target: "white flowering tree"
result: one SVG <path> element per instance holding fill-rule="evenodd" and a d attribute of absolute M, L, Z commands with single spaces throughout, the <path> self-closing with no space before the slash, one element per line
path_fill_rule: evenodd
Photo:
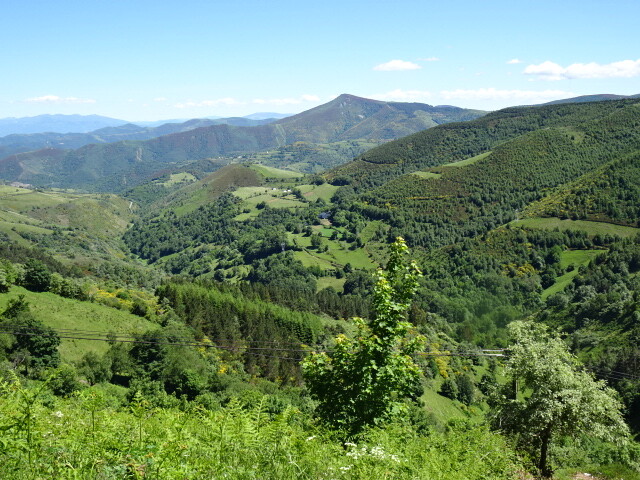
<path fill-rule="evenodd" d="M 544 325 L 520 321 L 509 324 L 510 333 L 515 341 L 506 364 L 506 375 L 512 379 L 493 400 L 492 420 L 495 427 L 517 438 L 519 446 L 528 451 L 537 461 L 537 465 L 542 475 L 548 477 L 553 473 L 548 462 L 549 448 L 554 440 L 562 436 L 572 436 L 584 434 L 610 441 L 624 440 L 628 435 L 628 428 L 621 415 L 621 403 L 616 396 L 616 392 L 601 381 L 596 381 L 591 374 L 583 370 L 560 338 L 549 333 Z"/>

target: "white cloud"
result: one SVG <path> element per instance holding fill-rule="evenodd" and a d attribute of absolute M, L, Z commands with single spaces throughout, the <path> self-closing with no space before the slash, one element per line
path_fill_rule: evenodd
<path fill-rule="evenodd" d="M 403 71 L 420 69 L 422 67 L 412 62 L 410 62 L 396 59 L 376 66 L 372 69 L 379 71 Z"/>
<path fill-rule="evenodd" d="M 414 102 L 421 102 L 425 101 L 432 96 L 432 93 L 428 91 L 414 90 L 407 90 L 397 89 L 392 91 L 384 93 L 371 95 L 371 98 L 384 101 L 391 101 Z"/>
<path fill-rule="evenodd" d="M 501 90 L 493 88 L 480 88 L 482 89 L 468 90 L 461 89 L 455 90 L 444 90 L 439 93 L 445 100 L 504 100 L 533 103 L 541 103 L 558 99 L 574 97 L 576 95 L 572 92 L 557 90 L 532 91 L 526 90 Z"/>
<path fill-rule="evenodd" d="M 507 64 L 519 64 L 523 62 L 517 58 L 515 58 L 508 61 L 507 60 Z"/>
<path fill-rule="evenodd" d="M 636 60 L 626 60 L 604 64 L 600 64 L 593 62 L 585 64 L 577 63 L 564 67 L 549 60 L 537 65 L 530 65 L 526 67 L 523 73 L 527 75 L 532 75 L 544 80 L 585 79 L 608 78 L 628 78 L 640 76 L 640 59 Z"/>
<path fill-rule="evenodd" d="M 83 99 L 75 97 L 62 97 L 54 95 L 45 95 L 38 97 L 34 97 L 26 99 L 25 102 L 32 103 L 45 103 L 68 104 L 92 104 L 97 102 L 92 99 Z"/>
<path fill-rule="evenodd" d="M 162 102 L 167 101 L 167 98 L 165 97 L 158 97 L 154 98 L 154 101 L 157 102 Z"/>

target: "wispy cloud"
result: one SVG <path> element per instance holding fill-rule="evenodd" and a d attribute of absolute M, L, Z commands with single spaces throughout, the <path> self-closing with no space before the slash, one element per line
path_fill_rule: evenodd
<path fill-rule="evenodd" d="M 530 65 L 526 67 L 523 74 L 535 76 L 543 80 L 586 79 L 611 78 L 628 78 L 640 76 L 640 59 L 636 60 L 626 60 L 604 64 L 600 64 L 593 62 L 584 64 L 582 63 L 577 63 L 564 67 L 549 60 L 537 65 Z"/>
<path fill-rule="evenodd" d="M 508 64 L 519 64 L 523 62 L 519 59 L 517 57 L 506 62 Z"/>
<path fill-rule="evenodd" d="M 154 98 L 154 101 L 157 102 L 163 102 L 167 101 L 167 98 L 165 97 L 158 97 Z"/>
<path fill-rule="evenodd" d="M 380 71 L 401 71 L 416 70 L 421 68 L 421 66 L 412 62 L 397 59 L 384 63 L 380 64 L 374 67 L 373 70 Z"/>
<path fill-rule="evenodd" d="M 541 91 L 527 90 L 504 90 L 493 88 L 482 88 L 478 89 L 471 89 L 445 90 L 440 92 L 440 95 L 447 100 L 496 100 L 538 103 L 575 96 L 573 92 L 558 90 L 545 90 Z"/>
<path fill-rule="evenodd" d="M 55 95 L 45 95 L 38 97 L 34 97 L 26 99 L 25 102 L 32 103 L 44 103 L 67 104 L 92 104 L 97 102 L 93 99 L 85 99 L 74 97 L 62 97 Z"/>
<path fill-rule="evenodd" d="M 425 101 L 432 96 L 432 92 L 421 90 L 407 90 L 398 89 L 384 93 L 371 95 L 371 98 L 384 101 L 420 102 Z"/>

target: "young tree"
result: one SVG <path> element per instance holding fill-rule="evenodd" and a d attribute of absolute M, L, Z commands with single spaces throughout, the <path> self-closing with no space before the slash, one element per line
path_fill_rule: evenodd
<path fill-rule="evenodd" d="M 303 374 L 312 396 L 319 401 L 318 412 L 324 422 L 351 435 L 358 433 L 366 426 L 378 424 L 403 409 L 402 398 L 416 394 L 420 386 L 420 370 L 412 358 L 412 354 L 422 346 L 424 339 L 420 336 L 407 336 L 411 326 L 405 319 L 413 297 L 418 286 L 420 271 L 413 261 L 407 264 L 404 259 L 408 249 L 403 239 L 399 237 L 390 247 L 390 258 L 386 270 L 380 271 L 373 293 L 373 318 L 367 322 L 360 318 L 353 319 L 358 331 L 354 337 L 337 336 L 332 354 L 314 353 L 303 362 Z"/>
<path fill-rule="evenodd" d="M 60 361 L 58 349 L 60 341 L 59 335 L 53 330 L 34 317 L 29 310 L 29 304 L 25 299 L 24 295 L 19 295 L 18 298 L 10 300 L 6 309 L 0 315 L 0 328 L 10 332 L 14 338 L 8 352 L 16 363 L 22 364 L 26 370 L 27 374 L 32 370 L 38 370 L 49 367 L 56 367 Z"/>
<path fill-rule="evenodd" d="M 23 282 L 23 286 L 28 289 L 35 292 L 44 292 L 48 290 L 51 282 L 51 273 L 47 267 L 40 261 L 35 259 L 29 259 L 25 264 L 25 270 Z"/>
<path fill-rule="evenodd" d="M 602 381 L 597 381 L 587 372 L 581 369 L 577 361 L 560 338 L 547 332 L 546 327 L 540 324 L 520 321 L 509 324 L 510 332 L 515 341 L 506 365 L 506 373 L 512 379 L 492 400 L 492 419 L 494 426 L 507 433 L 517 435 L 519 445 L 531 453 L 542 475 L 548 477 L 553 473 L 548 463 L 549 446 L 556 437 L 584 434 L 610 441 L 622 439 L 628 436 L 628 428 L 620 415 L 621 403 L 616 399 L 615 392 Z"/>

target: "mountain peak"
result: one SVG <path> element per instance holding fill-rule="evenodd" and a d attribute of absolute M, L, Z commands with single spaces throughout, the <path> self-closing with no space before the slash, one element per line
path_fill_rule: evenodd
<path fill-rule="evenodd" d="M 354 102 L 375 103 L 377 104 L 382 103 L 387 103 L 378 100 L 370 99 L 356 96 L 351 94 L 343 93 L 337 97 L 330 103 L 335 102 Z"/>

